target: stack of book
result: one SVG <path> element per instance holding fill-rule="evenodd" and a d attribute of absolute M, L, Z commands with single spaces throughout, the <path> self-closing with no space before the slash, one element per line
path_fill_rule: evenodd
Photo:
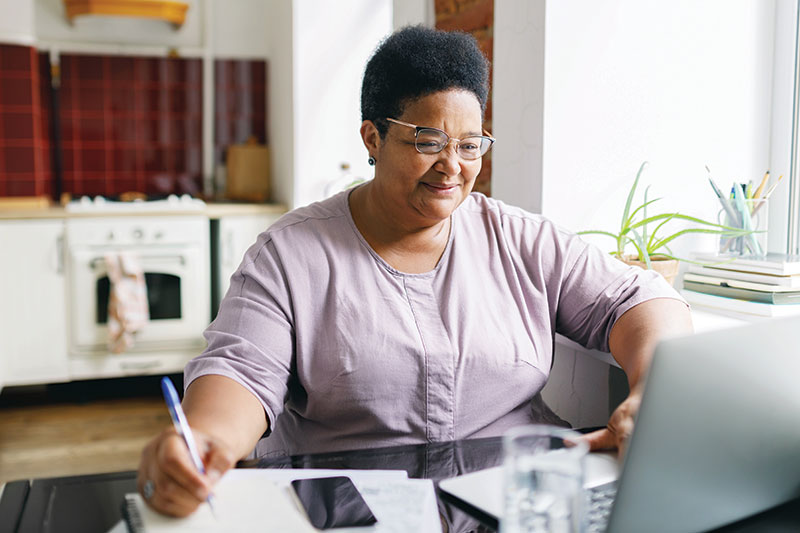
<path fill-rule="evenodd" d="M 776 317 L 800 314 L 800 256 L 770 253 L 763 257 L 743 256 L 734 258 L 717 256 L 712 254 L 694 254 L 694 259 L 702 264 L 692 264 L 684 276 L 682 294 L 692 306 L 740 316 L 744 318 Z"/>

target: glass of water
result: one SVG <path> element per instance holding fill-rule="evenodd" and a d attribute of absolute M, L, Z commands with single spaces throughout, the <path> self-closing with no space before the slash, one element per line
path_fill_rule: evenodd
<path fill-rule="evenodd" d="M 588 444 L 579 440 L 580 434 L 567 429 L 544 425 L 531 425 L 511 429 L 503 436 L 504 454 L 504 512 L 500 524 L 500 533 L 569 533 L 578 532 L 582 530 L 584 499 L 583 490 L 584 460 L 588 452 Z"/>

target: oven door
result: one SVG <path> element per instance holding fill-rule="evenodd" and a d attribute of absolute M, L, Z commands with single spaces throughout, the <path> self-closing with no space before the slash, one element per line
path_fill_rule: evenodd
<path fill-rule="evenodd" d="M 151 351 L 161 349 L 194 348 L 204 345 L 202 333 L 209 321 L 210 315 L 209 281 L 202 247 L 198 245 L 173 245 L 166 247 L 124 247 L 124 251 L 135 254 L 139 257 L 146 280 L 150 320 L 134 337 L 136 343 L 129 351 Z M 75 247 L 70 252 L 71 353 L 108 353 L 108 329 L 107 325 L 110 285 L 104 257 L 105 253 L 123 251 L 121 247 Z"/>

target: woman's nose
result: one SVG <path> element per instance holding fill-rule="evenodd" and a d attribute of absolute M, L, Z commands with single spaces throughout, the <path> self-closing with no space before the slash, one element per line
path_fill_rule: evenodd
<path fill-rule="evenodd" d="M 459 174 L 461 169 L 461 158 L 458 154 L 457 149 L 457 143 L 453 142 L 449 142 L 447 146 L 438 154 L 437 162 L 434 167 L 437 171 L 449 176 L 453 176 Z"/>

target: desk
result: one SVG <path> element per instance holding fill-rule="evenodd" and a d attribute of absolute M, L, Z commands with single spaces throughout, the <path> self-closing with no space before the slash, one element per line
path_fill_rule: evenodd
<path fill-rule="evenodd" d="M 135 491 L 136 472 L 116 473 L 8 482 L 0 498 L 0 533 L 55 533 L 66 532 L 105 533 L 120 520 L 120 510 L 123 494 Z M 502 444 L 499 437 L 422 445 L 403 446 L 242 462 L 239 466 L 257 468 L 402 469 L 411 477 L 439 480 L 500 464 Z M 747 533 L 800 530 L 800 499 L 718 530 L 714 533 Z M 437 490 L 440 513 L 450 532 L 491 532 L 496 530 L 496 522 L 486 515 L 463 506 Z"/>

